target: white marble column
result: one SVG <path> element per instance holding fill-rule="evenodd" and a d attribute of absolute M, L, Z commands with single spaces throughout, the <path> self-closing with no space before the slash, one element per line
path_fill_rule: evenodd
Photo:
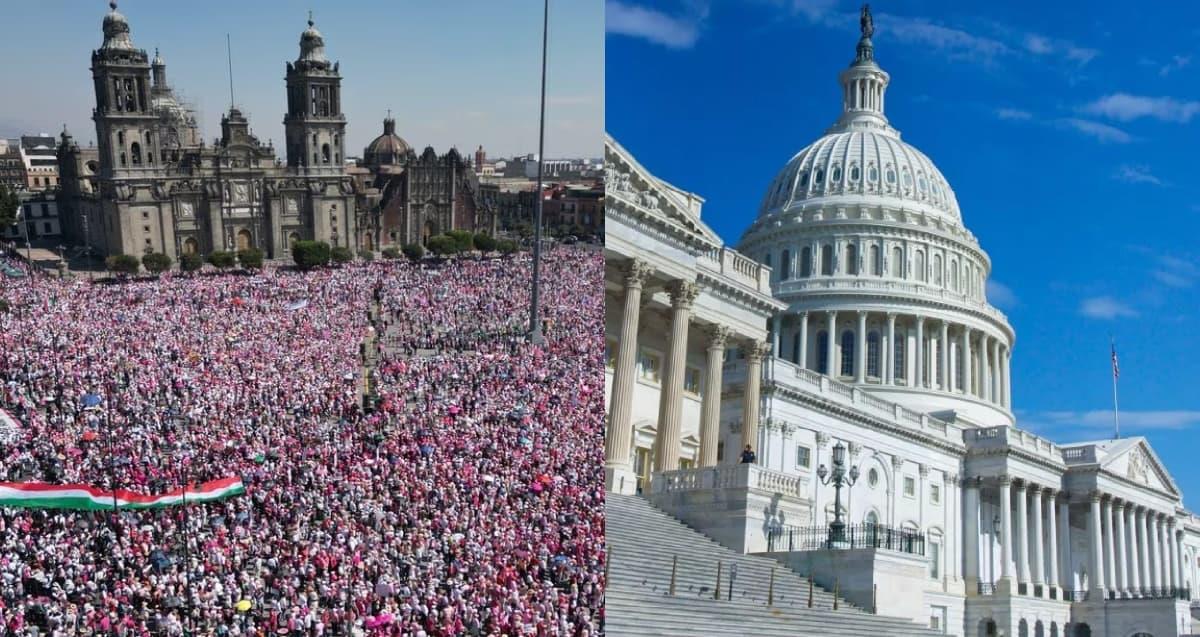
<path fill-rule="evenodd" d="M 1016 530 L 1017 554 L 1017 577 L 1020 584 L 1028 584 L 1030 580 L 1030 565 L 1028 541 L 1028 512 L 1027 483 L 1023 480 L 1015 484 L 1017 524 Z"/>
<path fill-rule="evenodd" d="M 837 311 L 827 311 L 827 332 L 828 336 L 826 346 L 827 363 L 826 372 L 829 376 L 836 379 L 840 376 L 840 357 L 836 356 L 837 349 L 836 345 L 838 341 L 837 326 Z"/>
<path fill-rule="evenodd" d="M 963 325 L 961 336 L 960 366 L 962 364 L 962 381 L 963 385 L 960 389 L 964 395 L 970 395 L 972 386 L 971 361 L 971 349 L 970 339 L 971 329 Z"/>
<path fill-rule="evenodd" d="M 1105 569 L 1105 590 L 1111 592 L 1117 589 L 1115 544 L 1113 518 L 1113 510 L 1111 498 L 1105 497 L 1101 502 Z"/>
<path fill-rule="evenodd" d="M 1161 588 L 1161 563 L 1158 545 L 1158 536 L 1157 513 L 1148 510 L 1147 517 L 1148 557 L 1150 569 L 1149 585 L 1152 590 L 1156 591 Z"/>
<path fill-rule="evenodd" d="M 889 385 L 895 385 L 895 353 L 896 345 L 895 341 L 896 337 L 896 313 L 890 311 L 887 315 L 887 330 L 886 343 L 881 353 L 881 358 L 884 366 L 881 370 L 881 378 L 883 383 Z"/>
<path fill-rule="evenodd" d="M 989 346 L 990 338 L 985 334 L 981 334 L 980 339 L 981 373 L 979 397 L 985 401 L 991 401 L 991 383 L 992 375 L 989 360 Z"/>
<path fill-rule="evenodd" d="M 707 364 L 704 393 L 701 408 L 701 419 L 699 467 L 711 467 L 717 465 L 717 449 L 719 437 L 720 405 L 722 382 L 722 372 L 725 349 L 731 332 L 726 326 L 716 325 L 709 330 L 709 340 L 707 350 Z"/>
<path fill-rule="evenodd" d="M 995 404 L 1003 404 L 1003 394 L 1002 365 L 1000 359 L 1000 352 L 999 339 L 991 338 L 989 340 L 991 348 L 990 353 L 990 381 L 988 385 L 989 396 L 988 400 Z"/>
<path fill-rule="evenodd" d="M 1010 591 L 1013 577 L 1012 568 L 1012 520 L 1011 509 L 1012 505 L 1011 490 L 1012 479 L 1007 476 L 1000 476 L 998 481 L 1000 514 L 1001 520 L 1001 579 L 1007 582 Z"/>
<path fill-rule="evenodd" d="M 1104 567 L 1101 506 L 1101 493 L 1096 491 L 1089 494 L 1091 513 L 1089 520 L 1090 555 L 1091 567 L 1089 575 L 1089 591 L 1096 596 L 1091 601 L 1102 601 L 1104 594 Z"/>
<path fill-rule="evenodd" d="M 1060 554 L 1061 566 L 1060 573 L 1061 577 L 1060 584 L 1063 590 L 1073 590 L 1074 585 L 1072 573 L 1072 554 L 1070 538 L 1070 509 L 1069 494 L 1064 493 L 1063 498 L 1059 505 L 1059 521 L 1060 533 L 1057 539 L 1061 548 Z"/>
<path fill-rule="evenodd" d="M 1141 593 L 1142 579 L 1141 574 L 1142 570 L 1140 530 L 1140 519 L 1138 510 L 1133 504 L 1126 502 L 1124 509 L 1124 515 L 1128 532 L 1128 558 L 1129 564 L 1127 589 L 1131 597 L 1139 597 Z"/>
<path fill-rule="evenodd" d="M 802 368 L 809 369 L 808 358 L 808 311 L 799 312 L 799 343 L 797 364 Z"/>
<path fill-rule="evenodd" d="M 1056 522 L 1057 514 L 1056 500 L 1057 492 L 1051 488 L 1044 491 L 1048 527 L 1046 537 L 1048 552 L 1047 562 L 1049 569 L 1047 580 L 1050 586 L 1055 587 L 1060 586 L 1059 571 L 1059 555 L 1058 551 L 1059 537 L 1058 527 Z"/>
<path fill-rule="evenodd" d="M 658 429 L 655 444 L 655 471 L 660 472 L 677 470 L 679 466 L 681 436 L 683 387 L 686 364 L 687 345 L 692 305 L 698 293 L 698 287 L 692 282 L 676 280 L 667 285 L 672 307 L 668 352 L 663 368 L 658 419 Z"/>
<path fill-rule="evenodd" d="M 1033 543 L 1032 555 L 1033 559 L 1032 570 L 1032 582 L 1036 585 L 1042 585 L 1045 580 L 1044 544 L 1045 540 L 1042 521 L 1043 515 L 1043 503 L 1046 490 L 1035 485 L 1031 490 L 1032 499 Z"/>
<path fill-rule="evenodd" d="M 949 323 L 943 320 L 940 327 L 940 337 L 938 342 L 939 356 L 939 365 L 938 374 L 940 381 L 939 385 L 941 390 L 947 392 L 951 391 L 950 364 L 949 349 Z"/>
<path fill-rule="evenodd" d="M 867 313 L 864 311 L 857 311 L 857 318 L 856 341 L 855 364 L 855 381 L 860 384 L 865 382 L 866 378 L 867 351 L 867 325 L 866 327 Z"/>
<path fill-rule="evenodd" d="M 1141 591 L 1145 592 L 1153 587 L 1150 544 L 1149 530 L 1151 513 L 1148 508 L 1138 507 L 1137 514 L 1138 549 L 1140 568 Z"/>
<path fill-rule="evenodd" d="M 1165 520 L 1164 516 L 1160 514 L 1155 519 L 1156 566 L 1159 574 L 1156 580 L 1157 585 L 1162 592 L 1169 587 L 1169 570 L 1167 567 L 1168 562 L 1167 558 L 1168 548 L 1166 543 L 1165 524 Z"/>
<path fill-rule="evenodd" d="M 634 384 L 637 371 L 638 329 L 641 306 L 642 287 L 653 271 L 653 267 L 645 261 L 632 260 L 625 267 L 625 290 L 620 338 L 613 376 L 609 415 L 605 446 L 607 487 L 611 490 L 626 493 L 633 493 L 636 487 L 630 461 L 632 438 L 631 414 Z"/>
<path fill-rule="evenodd" d="M 1167 519 L 1167 533 L 1169 550 L 1170 566 L 1170 584 L 1173 589 L 1177 590 L 1181 588 L 1179 566 L 1177 537 L 1175 529 L 1176 523 L 1174 516 Z"/>
<path fill-rule="evenodd" d="M 743 449 L 746 445 L 756 446 L 758 438 L 761 367 L 763 359 L 770 351 L 768 344 L 762 341 L 753 341 L 745 349 L 747 372 L 743 397 L 743 412 L 744 418 L 741 444 Z M 766 459 L 759 453 L 756 464 L 761 464 Z"/>
<path fill-rule="evenodd" d="M 1004 385 L 1004 407 L 1011 409 L 1012 405 L 1011 388 L 1011 373 L 1010 369 L 1011 357 L 1011 352 L 1006 346 L 1004 352 L 1002 359 L 1003 363 L 1003 372 L 1002 376 Z"/>
<path fill-rule="evenodd" d="M 915 353 L 915 371 L 914 378 L 909 381 L 909 386 L 918 387 L 924 387 L 928 386 L 925 380 L 925 372 L 924 368 L 927 345 L 924 334 L 924 316 L 916 316 Z"/>
<path fill-rule="evenodd" d="M 975 594 L 979 580 L 979 533 L 980 511 L 980 497 L 979 482 L 977 478 L 969 478 L 964 481 L 964 510 L 963 527 L 964 573 L 967 595 Z"/>
<path fill-rule="evenodd" d="M 1128 503 L 1123 501 L 1114 501 L 1113 508 L 1115 519 L 1115 536 L 1116 544 L 1115 551 L 1118 575 L 1116 585 L 1119 597 L 1124 598 L 1129 596 L 1129 555 L 1126 549 L 1126 526 L 1125 522 Z"/>
<path fill-rule="evenodd" d="M 954 520 L 962 519 L 962 503 L 958 475 L 943 472 L 943 490 L 947 497 L 943 500 L 947 503 L 943 508 L 945 518 L 942 529 L 951 529 Z M 961 580 L 962 566 L 961 554 L 962 548 L 962 535 L 958 533 L 948 533 L 947 542 L 953 547 L 949 550 L 950 576 L 955 581 Z"/>

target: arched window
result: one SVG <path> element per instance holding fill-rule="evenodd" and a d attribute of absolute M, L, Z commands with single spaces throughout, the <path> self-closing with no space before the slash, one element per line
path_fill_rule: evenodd
<path fill-rule="evenodd" d="M 823 169 L 819 168 L 815 171 L 814 180 L 814 187 L 817 187 L 821 186 L 824 179 L 824 173 Z"/>
<path fill-rule="evenodd" d="M 130 147 L 130 152 L 131 160 L 132 164 L 136 166 L 141 164 L 141 148 L 139 142 L 133 142 Z"/>
<path fill-rule="evenodd" d="M 802 188 L 806 188 L 808 185 L 809 173 L 806 171 L 801 174 L 799 182 L 799 186 Z"/>
<path fill-rule="evenodd" d="M 903 278 L 904 274 L 904 261 L 903 250 L 899 247 L 895 247 L 892 251 L 891 273 L 894 278 Z"/>
<path fill-rule="evenodd" d="M 853 244 L 848 244 L 846 247 L 845 259 L 846 265 L 846 273 L 850 275 L 858 275 L 858 261 L 857 246 Z"/>
<path fill-rule="evenodd" d="M 898 381 L 906 378 L 906 340 L 904 334 L 898 331 L 894 340 L 891 346 L 893 350 L 893 378 Z"/>
<path fill-rule="evenodd" d="M 331 153 L 329 144 L 323 144 L 322 147 L 322 155 L 323 163 L 329 164 L 331 160 Z"/>
<path fill-rule="evenodd" d="M 807 247 L 804 247 L 801 252 L 800 273 L 800 277 L 811 277 L 811 248 Z"/>
<path fill-rule="evenodd" d="M 943 285 L 943 272 L 942 259 L 941 255 L 936 255 L 935 253 L 933 260 L 933 283 L 939 286 Z"/>
<path fill-rule="evenodd" d="M 915 254 L 915 261 L 914 266 L 916 278 L 918 281 L 925 282 L 927 278 L 925 259 L 925 255 L 923 250 L 917 250 Z"/>
<path fill-rule="evenodd" d="M 882 253 L 878 245 L 871 245 L 869 249 L 869 256 L 871 272 L 874 276 L 882 276 Z"/>
<path fill-rule="evenodd" d="M 318 155 L 315 151 L 313 154 L 312 164 L 315 165 L 319 164 Z"/>
<path fill-rule="evenodd" d="M 312 136 L 312 142 L 313 146 L 315 146 L 319 143 L 318 140 L 318 136 L 315 132 Z"/>
<path fill-rule="evenodd" d="M 865 518 L 865 523 L 871 526 L 875 526 L 879 524 L 878 516 L 876 512 L 872 510 L 868 512 Z"/>
<path fill-rule="evenodd" d="M 800 334 L 798 331 L 794 336 L 793 341 L 792 354 L 791 358 L 794 363 L 802 367 L 806 367 L 806 361 L 800 361 L 801 339 Z"/>
<path fill-rule="evenodd" d="M 786 249 L 782 252 L 780 266 L 780 280 L 789 280 L 791 277 L 791 263 L 790 258 L 791 254 L 789 250 Z"/>
<path fill-rule="evenodd" d="M 959 280 L 958 263 L 955 261 L 951 261 L 950 268 L 950 286 L 951 290 L 957 292 L 959 288 Z"/>
<path fill-rule="evenodd" d="M 824 275 L 829 276 L 833 275 L 833 247 L 830 245 L 823 245 L 821 251 L 821 274 Z"/>
<path fill-rule="evenodd" d="M 827 331 L 822 331 L 817 334 L 816 344 L 817 364 L 817 372 L 823 374 L 829 374 L 828 348 L 829 336 Z"/>
<path fill-rule="evenodd" d="M 124 146 L 125 142 L 125 137 L 123 131 L 118 131 L 117 140 L 118 138 L 118 145 L 122 147 Z"/>
<path fill-rule="evenodd" d="M 881 377 L 880 366 L 880 333 L 873 331 L 868 334 L 867 341 L 867 376 L 877 378 Z"/>
<path fill-rule="evenodd" d="M 896 175 L 894 169 L 889 165 L 886 170 L 886 180 L 889 185 L 894 185 L 896 182 Z"/>
<path fill-rule="evenodd" d="M 847 330 L 841 334 L 841 363 L 840 376 L 855 376 L 854 364 L 855 348 L 855 335 L 853 331 Z"/>
<path fill-rule="evenodd" d="M 126 153 L 121 151 L 120 156 L 120 164 L 122 167 L 126 166 L 127 162 Z"/>
<path fill-rule="evenodd" d="M 333 137 L 333 143 L 334 147 L 337 147 L 339 143 L 339 136 L 335 134 Z"/>

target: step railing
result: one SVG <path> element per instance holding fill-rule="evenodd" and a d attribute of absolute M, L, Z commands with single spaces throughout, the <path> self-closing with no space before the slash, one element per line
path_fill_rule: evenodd
<path fill-rule="evenodd" d="M 888 550 L 915 555 L 925 555 L 925 535 L 919 532 L 903 530 L 876 524 L 865 524 L 843 526 L 840 537 L 836 537 L 833 529 L 829 526 L 794 527 L 788 526 L 770 529 L 768 533 L 768 552 L 783 551 L 839 550 L 871 548 Z"/>

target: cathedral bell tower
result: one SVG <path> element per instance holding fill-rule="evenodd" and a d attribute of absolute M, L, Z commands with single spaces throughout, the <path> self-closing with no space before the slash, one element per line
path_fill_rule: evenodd
<path fill-rule="evenodd" d="M 92 69 L 97 104 L 92 116 L 96 126 L 102 178 L 133 177 L 155 169 L 159 141 L 155 137 L 157 119 L 152 106 L 151 64 L 146 51 L 134 48 L 127 19 L 116 10 L 117 2 L 113 0 L 103 23 L 104 41 L 101 47 L 92 53 Z"/>
<path fill-rule="evenodd" d="M 307 29 L 302 33 L 300 41 L 300 57 L 295 61 L 286 64 L 286 83 L 288 95 L 288 110 L 284 119 L 288 167 L 309 174 L 334 174 L 343 172 L 346 120 L 341 110 L 340 89 L 341 78 L 337 63 L 331 63 L 325 56 L 323 37 L 315 27 L 310 13 Z"/>

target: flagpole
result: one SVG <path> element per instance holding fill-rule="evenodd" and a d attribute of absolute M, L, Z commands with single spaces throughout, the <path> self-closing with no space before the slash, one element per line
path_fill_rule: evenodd
<path fill-rule="evenodd" d="M 1113 391 L 1114 415 L 1113 413 L 1114 421 L 1115 439 L 1120 439 L 1119 418 L 1118 395 L 1118 381 L 1119 371 L 1115 349 L 1115 343 L 1110 334 L 1110 346 L 1112 357 L 1113 371 L 1112 375 Z"/>

